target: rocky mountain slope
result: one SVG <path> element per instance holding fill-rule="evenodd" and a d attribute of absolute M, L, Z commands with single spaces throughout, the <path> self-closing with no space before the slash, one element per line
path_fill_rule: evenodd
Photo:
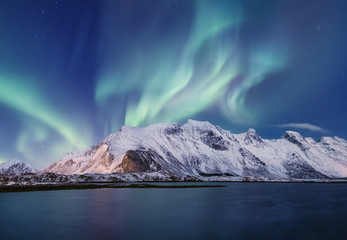
<path fill-rule="evenodd" d="M 16 175 L 32 173 L 36 173 L 37 171 L 29 165 L 19 160 L 13 159 L 15 160 L 8 161 L 4 163 L 0 164 L 0 175 Z"/>
<path fill-rule="evenodd" d="M 311 138 L 305 138 L 296 132 L 287 131 L 282 138 L 271 140 L 262 138 L 252 129 L 245 133 L 239 134 L 233 134 L 209 123 L 190 120 L 182 126 L 176 123 L 159 123 L 144 128 L 136 127 L 122 127 L 119 132 L 110 135 L 98 144 L 86 149 L 80 149 L 65 155 L 61 161 L 52 164 L 45 172 L 61 174 L 114 173 L 122 173 L 157 172 L 174 176 L 218 177 L 256 177 L 272 179 L 316 179 L 339 178 L 347 177 L 347 141 L 337 137 L 324 137 L 318 141 Z"/>

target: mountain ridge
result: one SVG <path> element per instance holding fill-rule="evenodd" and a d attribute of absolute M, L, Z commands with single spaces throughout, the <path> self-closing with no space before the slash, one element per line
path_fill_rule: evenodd
<path fill-rule="evenodd" d="M 59 174 L 96 174 L 154 172 L 158 172 L 175 176 L 192 176 L 196 177 L 215 176 L 248 177 L 261 177 L 279 179 L 318 179 L 347 177 L 347 141 L 337 137 L 324 137 L 317 141 L 311 138 L 305 138 L 299 132 L 287 131 L 280 139 L 265 139 L 258 135 L 254 129 L 249 129 L 246 133 L 233 134 L 229 131 L 225 130 L 206 121 L 189 120 L 181 126 L 177 123 L 159 123 L 144 127 L 131 127 L 123 126 L 118 132 L 113 133 L 97 144 L 89 148 L 77 150 L 64 156 L 61 161 L 52 164 L 43 171 Z"/>
<path fill-rule="evenodd" d="M 16 175 L 32 173 L 36 173 L 38 171 L 32 167 L 28 164 L 21 161 L 17 159 L 14 159 L 3 163 L 0 163 L 0 174 L 3 175 Z"/>

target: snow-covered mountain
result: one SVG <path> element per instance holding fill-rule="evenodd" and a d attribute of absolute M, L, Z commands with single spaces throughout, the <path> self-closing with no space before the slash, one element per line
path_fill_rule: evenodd
<path fill-rule="evenodd" d="M 182 126 L 176 123 L 158 123 L 144 128 L 136 127 L 122 127 L 119 132 L 110 135 L 98 144 L 86 149 L 80 149 L 65 155 L 61 161 L 52 164 L 45 172 L 61 174 L 111 173 L 156 172 L 178 176 L 190 176 L 201 177 L 220 176 L 257 177 L 275 179 L 318 179 L 347 177 L 347 141 L 337 137 L 324 137 L 318 141 L 311 138 L 305 138 L 296 132 L 287 131 L 282 138 L 271 140 L 262 138 L 252 129 L 245 133 L 233 134 L 207 122 L 190 120 Z"/>
<path fill-rule="evenodd" d="M 0 165 L 0 174 L 3 175 L 17 175 L 31 173 L 36 173 L 37 171 L 29 165 L 19 160 L 15 159 L 14 160 L 8 161 L 1 164 Z"/>

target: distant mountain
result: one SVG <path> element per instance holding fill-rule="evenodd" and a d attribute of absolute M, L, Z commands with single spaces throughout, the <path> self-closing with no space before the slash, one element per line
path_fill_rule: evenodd
<path fill-rule="evenodd" d="M 144 173 L 157 172 L 174 176 L 192 176 L 201 178 L 214 176 L 263 178 L 268 179 L 322 179 L 347 177 L 347 141 L 337 137 L 324 137 L 317 141 L 311 138 L 305 138 L 296 132 L 287 131 L 282 138 L 270 140 L 261 138 L 253 128 L 245 133 L 233 134 L 209 123 L 190 120 L 182 126 L 176 123 L 159 123 L 144 128 L 136 127 L 122 127 L 119 132 L 111 134 L 107 138 L 96 145 L 86 149 L 80 149 L 65 155 L 61 161 L 52 164 L 45 172 L 61 174 L 112 173 Z"/>
<path fill-rule="evenodd" d="M 0 174 L 3 175 L 17 175 L 31 173 L 36 173 L 37 171 L 29 165 L 19 160 L 13 159 L 15 160 L 8 161 L 4 163 L 0 164 Z"/>

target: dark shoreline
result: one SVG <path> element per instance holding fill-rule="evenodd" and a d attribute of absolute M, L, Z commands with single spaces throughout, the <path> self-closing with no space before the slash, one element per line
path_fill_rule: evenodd
<path fill-rule="evenodd" d="M 340 181 L 335 181 L 212 181 L 202 185 L 196 185 L 191 183 L 202 183 L 200 182 L 172 182 L 168 181 L 156 182 L 130 183 L 102 183 L 98 182 L 92 183 L 82 183 L 60 184 L 46 184 L 24 185 L 20 185 L 16 184 L 12 185 L 0 185 L 0 193 L 19 192 L 43 191 L 66 190 L 77 190 L 90 189 L 113 188 L 136 188 L 159 189 L 169 189 L 192 188 L 212 188 L 227 187 L 224 185 L 213 185 L 208 183 L 212 183 L 270 183 L 308 183 L 337 184 L 346 184 L 347 181 Z M 159 185 L 162 183 L 172 183 L 172 185 Z M 186 183 L 186 185 L 178 185 L 174 183 Z"/>
<path fill-rule="evenodd" d="M 90 189 L 113 188 L 154 188 L 158 189 L 187 188 L 202 188 L 227 187 L 223 185 L 172 185 L 170 186 L 164 185 L 146 184 L 148 183 L 142 184 L 103 184 L 96 183 L 94 184 L 53 184 L 31 185 L 16 185 L 0 186 L 0 193 L 13 192 L 18 192 L 41 191 L 64 190 L 75 190 Z"/>

